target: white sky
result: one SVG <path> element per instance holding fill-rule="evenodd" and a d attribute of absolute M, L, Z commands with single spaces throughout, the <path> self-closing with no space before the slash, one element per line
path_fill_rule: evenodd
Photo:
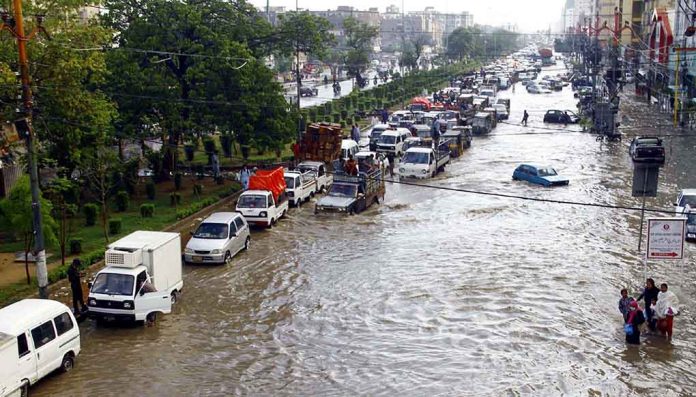
<path fill-rule="evenodd" d="M 498 25 L 509 23 L 518 24 L 520 32 L 529 32 L 548 28 L 550 24 L 554 29 L 561 16 L 564 0 L 407 0 L 321 0 L 297 0 L 301 9 L 320 10 L 334 9 L 341 5 L 352 6 L 363 11 L 376 6 L 383 13 L 388 5 L 394 4 L 401 9 L 402 2 L 406 11 L 419 11 L 431 5 L 440 12 L 453 12 L 470 11 L 474 16 L 474 22 L 479 24 Z M 295 0 L 269 0 L 270 6 L 284 6 L 291 9 L 295 9 Z M 248 0 L 252 4 L 265 10 L 266 0 Z"/>

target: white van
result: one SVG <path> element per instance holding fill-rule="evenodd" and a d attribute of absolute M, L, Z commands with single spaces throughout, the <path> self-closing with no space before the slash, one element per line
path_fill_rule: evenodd
<path fill-rule="evenodd" d="M 359 151 L 359 147 L 358 143 L 351 139 L 343 139 L 341 146 L 341 156 L 344 160 L 348 160 L 350 156 L 354 156 Z"/>
<path fill-rule="evenodd" d="M 378 142 L 377 149 L 377 153 L 389 153 L 393 154 L 397 157 L 399 157 L 405 152 L 404 145 L 406 139 L 412 136 L 410 131 L 405 128 L 396 128 L 396 129 L 383 132 Z"/>
<path fill-rule="evenodd" d="M 67 372 L 73 368 L 75 358 L 80 352 L 80 331 L 75 318 L 68 307 L 57 301 L 41 299 L 26 299 L 0 309 L 0 396 L 28 396 L 28 387 L 57 369 Z"/>

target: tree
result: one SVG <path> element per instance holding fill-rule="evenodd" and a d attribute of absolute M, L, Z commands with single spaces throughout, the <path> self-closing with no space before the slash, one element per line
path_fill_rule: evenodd
<path fill-rule="evenodd" d="M 78 16 L 81 8 L 94 2 L 85 0 L 57 0 L 50 2 L 25 2 L 25 15 L 43 14 L 47 16 L 43 24 L 52 37 L 49 41 L 41 33 L 28 43 L 32 88 L 34 95 L 34 127 L 41 143 L 42 157 L 54 159 L 57 167 L 66 175 L 76 168 L 84 149 L 93 145 L 99 135 L 109 132 L 112 119 L 115 115 L 115 108 L 110 100 L 100 89 L 106 75 L 105 55 L 102 51 L 85 49 L 100 48 L 109 42 L 113 32 L 93 21 L 82 21 Z M 16 116 L 18 83 L 13 73 L 17 68 L 17 51 L 14 42 L 8 39 L 7 32 L 1 32 L 0 36 L 7 39 L 0 41 L 0 119 L 13 120 Z M 29 17 L 25 20 L 27 33 L 35 26 L 35 19 Z"/>
<path fill-rule="evenodd" d="M 87 183 L 87 187 L 94 197 L 99 202 L 101 209 L 101 217 L 102 229 L 105 243 L 109 243 L 108 230 L 108 222 L 109 214 L 108 199 L 113 191 L 113 182 L 112 177 L 114 173 L 116 165 L 119 164 L 116 154 L 107 147 L 106 143 L 101 143 L 96 146 L 85 156 L 81 166 L 81 175 Z"/>
<path fill-rule="evenodd" d="M 32 283 L 30 278 L 28 255 L 33 244 L 34 237 L 32 202 L 29 178 L 25 176 L 20 179 L 10 192 L 7 198 L 0 202 L 0 212 L 3 218 L 0 222 L 6 229 L 14 232 L 16 236 L 21 236 L 24 244 L 25 270 L 28 284 Z M 55 233 L 56 227 L 56 223 L 51 214 L 52 207 L 49 201 L 41 197 L 41 212 L 43 223 L 43 232 L 46 245 L 51 246 L 55 244 L 56 240 Z"/>
<path fill-rule="evenodd" d="M 369 57 L 373 51 L 373 47 L 372 43 L 379 33 L 378 27 L 369 25 L 359 21 L 351 16 L 343 20 L 345 39 L 345 46 L 347 50 L 345 54 L 345 62 L 349 75 L 361 79 L 361 74 L 369 63 Z"/>
<path fill-rule="evenodd" d="M 265 134 L 267 120 L 262 120 L 262 107 L 274 108 L 265 112 L 280 124 L 291 122 L 281 86 L 275 82 L 272 72 L 259 60 L 268 55 L 278 39 L 271 31 L 271 27 L 252 6 L 242 0 L 231 2 L 220 0 L 190 0 L 173 2 L 166 0 L 106 0 L 105 5 L 109 10 L 104 17 L 105 23 L 120 33 L 113 38 L 118 47 L 109 53 L 109 61 L 111 93 L 119 106 L 121 123 L 127 134 L 143 138 L 143 131 L 158 125 L 157 132 L 165 143 L 163 175 L 169 175 L 169 171 L 177 164 L 178 147 L 182 140 L 197 138 L 212 131 L 232 132 L 240 145 L 248 145 L 254 135 Z"/>
<path fill-rule="evenodd" d="M 404 42 L 402 46 L 402 50 L 401 55 L 399 59 L 399 65 L 402 67 L 407 68 L 411 70 L 414 70 L 418 68 L 416 52 L 412 45 L 410 43 Z"/>
<path fill-rule="evenodd" d="M 285 55 L 291 55 L 298 51 L 307 55 L 311 55 L 319 59 L 325 55 L 328 48 L 335 44 L 335 37 L 330 31 L 332 28 L 331 24 L 327 19 L 311 14 L 307 11 L 298 12 L 296 11 L 291 11 L 284 14 L 279 15 L 279 24 L 276 34 L 278 38 L 277 43 L 277 51 Z"/>
<path fill-rule="evenodd" d="M 463 61 L 465 56 L 475 56 L 476 40 L 474 29 L 464 28 L 461 27 L 456 29 L 448 36 L 447 49 L 447 56 L 458 61 Z"/>
<path fill-rule="evenodd" d="M 415 66 L 415 70 L 419 68 L 419 62 L 423 52 L 425 46 L 431 45 L 432 41 L 431 36 L 423 33 L 419 33 L 410 41 L 413 49 L 413 54 Z"/>
<path fill-rule="evenodd" d="M 76 186 L 70 179 L 64 178 L 57 178 L 51 181 L 45 192 L 51 203 L 53 208 L 52 215 L 58 219 L 57 234 L 57 238 L 61 256 L 61 264 L 65 266 L 66 250 L 68 239 L 72 231 L 72 221 L 73 217 L 77 212 L 77 205 L 76 200 L 79 195 L 75 194 Z"/>

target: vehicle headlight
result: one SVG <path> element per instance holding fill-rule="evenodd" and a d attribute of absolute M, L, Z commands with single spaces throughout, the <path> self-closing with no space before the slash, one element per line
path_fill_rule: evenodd
<path fill-rule="evenodd" d="M 403 168 L 399 168 L 399 172 L 402 173 L 406 172 L 405 171 L 405 169 Z"/>
<path fill-rule="evenodd" d="M 130 301 L 124 301 L 123 304 L 123 308 L 126 309 L 130 309 L 134 308 L 134 302 Z"/>
<path fill-rule="evenodd" d="M 265 211 L 263 211 L 259 213 L 259 217 L 265 217 L 267 216 L 267 212 Z"/>
<path fill-rule="evenodd" d="M 96 306 L 97 304 L 96 299 L 89 299 L 88 304 L 90 306 Z"/>
<path fill-rule="evenodd" d="M 221 250 L 219 249 L 213 249 L 211 252 L 211 254 L 220 254 L 221 252 Z"/>
<path fill-rule="evenodd" d="M 194 250 L 190 248 L 186 247 L 184 251 L 187 254 L 193 254 L 194 252 Z"/>
<path fill-rule="evenodd" d="M 424 168 L 421 172 L 423 173 L 421 174 L 426 174 L 427 172 L 426 168 L 425 170 Z"/>

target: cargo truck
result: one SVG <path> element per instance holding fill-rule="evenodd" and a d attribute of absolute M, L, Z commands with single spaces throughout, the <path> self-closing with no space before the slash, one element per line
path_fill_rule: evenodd
<path fill-rule="evenodd" d="M 154 321 L 158 314 L 169 314 L 180 295 L 183 287 L 181 249 L 181 242 L 179 233 L 147 231 L 137 231 L 109 245 L 105 255 L 105 267 L 97 273 L 93 281 L 89 283 L 90 290 L 88 300 L 88 315 L 98 321 Z"/>

